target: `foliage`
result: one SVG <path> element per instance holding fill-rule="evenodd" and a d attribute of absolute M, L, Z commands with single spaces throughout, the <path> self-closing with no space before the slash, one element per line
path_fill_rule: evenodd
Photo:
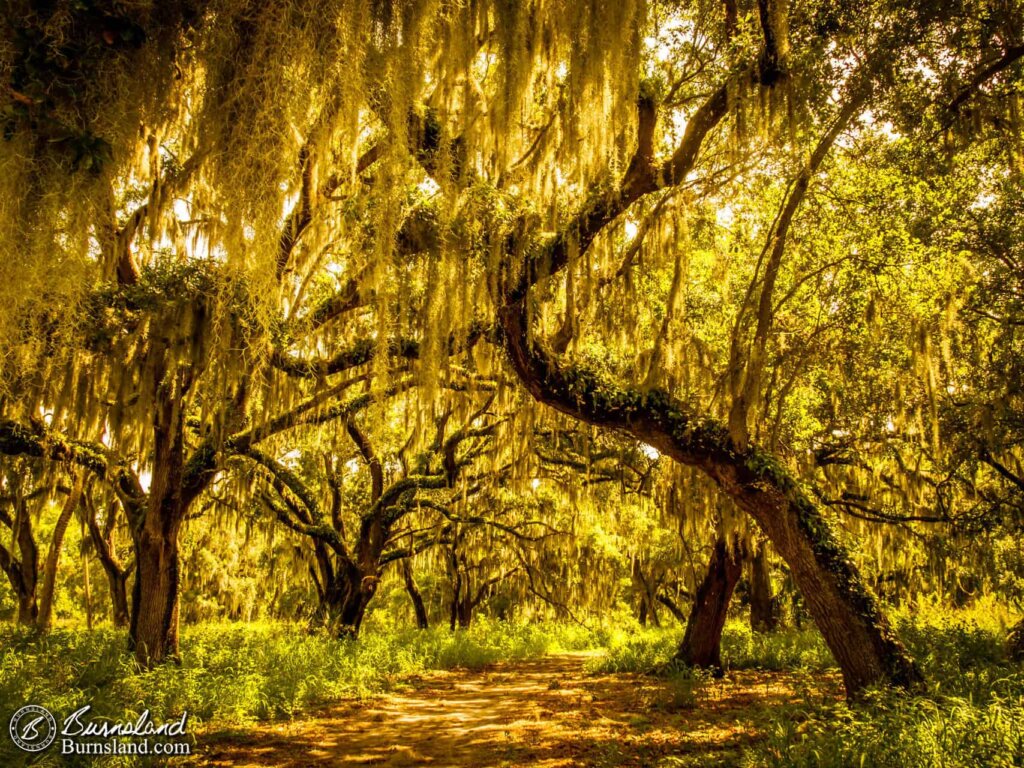
<path fill-rule="evenodd" d="M 808 711 L 788 710 L 773 719 L 767 740 L 747 755 L 744 765 L 786 768 L 844 768 L 851 766 L 870 768 L 900 768 L 911 765 L 927 768 L 973 768 L 977 766 L 1008 768 L 1024 764 L 1024 679 L 1018 674 L 1002 681 L 999 691 L 984 701 L 952 695 L 936 699 L 906 696 L 891 692 L 876 692 L 861 706 L 838 705 Z"/>
<path fill-rule="evenodd" d="M 834 668 L 834 662 L 820 634 L 814 629 L 788 629 L 770 633 L 757 633 L 750 630 L 749 623 L 733 618 L 726 623 L 721 640 L 723 669 L 763 669 L 768 670 L 801 669 L 812 671 L 820 671 Z M 596 672 L 649 672 L 669 662 L 683 634 L 679 629 L 649 629 L 625 630 L 612 634 L 607 643 L 607 654 L 591 663 L 588 668 Z"/>
<path fill-rule="evenodd" d="M 957 612 L 926 604 L 921 611 L 904 611 L 898 618 L 899 631 L 922 666 L 930 683 L 927 695 L 913 695 L 883 690 L 872 691 L 863 703 L 787 708 L 772 715 L 765 740 L 746 755 L 745 765 L 784 768 L 842 768 L 862 765 L 871 768 L 901 768 L 908 765 L 949 768 L 991 766 L 1000 768 L 1024 765 L 1024 671 L 1006 658 L 1006 613 L 993 603 L 985 602 L 971 610 Z"/>

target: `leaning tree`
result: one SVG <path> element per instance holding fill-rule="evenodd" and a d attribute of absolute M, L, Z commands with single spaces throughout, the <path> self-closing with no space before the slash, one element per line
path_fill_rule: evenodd
<path fill-rule="evenodd" d="M 785 374 L 799 384 L 808 369 L 783 368 L 773 349 L 783 331 L 777 309 L 809 284 L 792 257 L 808 198 L 838 147 L 856 146 L 861 116 L 930 106 L 948 95 L 960 113 L 976 92 L 1013 74 L 1019 54 L 1010 13 L 962 3 L 883 2 L 862 6 L 825 2 L 471 3 L 419 0 L 368 4 L 175 0 L 135 4 L 59 1 L 43 5 L 17 1 L 3 22 L 4 130 L 0 224 L 1 451 L 70 462 L 100 477 L 119 495 L 131 519 L 137 563 L 130 637 L 142 660 L 158 661 L 177 652 L 178 537 L 189 507 L 222 481 L 225 459 L 301 422 L 337 417 L 336 405 L 354 383 L 371 380 L 370 396 L 380 397 L 411 374 L 422 384 L 424 404 L 458 366 L 490 375 L 499 361 L 485 341 L 499 341 L 517 378 L 535 398 L 579 420 L 629 433 L 672 460 L 701 470 L 755 520 L 787 564 L 853 693 L 874 682 L 913 683 L 920 678 L 800 472 L 797 451 L 761 430 Z M 776 210 L 761 216 L 747 243 L 716 262 L 702 246 L 701 219 L 749 189 L 763 189 Z M 722 333 L 709 337 L 686 328 L 699 299 L 688 288 L 702 270 L 737 290 L 720 291 Z M 922 61 L 954 62 L 946 79 L 923 77 Z"/>

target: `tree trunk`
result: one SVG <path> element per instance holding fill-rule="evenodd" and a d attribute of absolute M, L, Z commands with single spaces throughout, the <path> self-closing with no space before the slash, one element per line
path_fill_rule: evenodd
<path fill-rule="evenodd" d="M 142 666 L 151 666 L 167 660 L 179 660 L 178 632 L 179 624 L 179 563 L 178 542 L 181 525 L 190 502 L 198 490 L 186 497 L 184 490 L 184 422 L 181 403 L 171 394 L 160 402 L 154 415 L 155 431 L 153 469 L 145 514 L 141 526 L 133 529 L 136 569 L 129 633 L 129 646 Z"/>
<path fill-rule="evenodd" d="M 471 625 L 475 604 L 466 594 L 454 607 L 454 609 L 458 625 L 461 629 L 468 629 Z"/>
<path fill-rule="evenodd" d="M 401 562 L 401 566 L 403 578 L 406 590 L 409 595 L 413 605 L 416 620 L 417 628 L 422 629 L 427 629 L 429 625 L 427 613 L 422 596 L 414 580 L 411 566 L 407 558 L 403 558 Z"/>
<path fill-rule="evenodd" d="M 12 562 L 9 569 L 11 582 L 18 599 L 18 623 L 24 626 L 36 626 L 38 618 L 37 587 L 39 571 L 38 564 L 38 551 L 32 527 L 32 522 L 27 503 L 24 499 L 17 499 L 14 523 L 14 538 L 18 546 L 20 558 Z"/>
<path fill-rule="evenodd" d="M 130 614 L 128 605 L 127 590 L 128 572 L 115 573 L 106 571 L 111 600 L 112 622 L 114 626 L 120 628 L 128 626 Z"/>
<path fill-rule="evenodd" d="M 649 620 L 653 627 L 661 627 L 657 613 L 655 601 L 649 582 L 642 572 L 639 559 L 633 558 L 631 573 L 634 590 L 639 594 L 638 619 L 641 626 L 646 626 Z"/>
<path fill-rule="evenodd" d="M 453 548 L 448 552 L 449 567 L 452 583 L 452 597 L 449 609 L 449 630 L 455 632 L 456 626 L 460 619 L 459 612 L 459 605 L 462 599 L 463 586 L 462 581 L 462 575 L 457 552 L 454 548 L 454 543 Z M 453 540 L 457 543 L 457 537 Z"/>
<path fill-rule="evenodd" d="M 1024 662 L 1024 617 L 1011 628 L 1008 638 L 1008 652 L 1011 659 L 1018 662 Z"/>
<path fill-rule="evenodd" d="M 84 605 L 86 614 L 86 618 L 87 630 L 91 632 L 93 628 L 93 617 L 91 595 L 91 587 L 89 561 L 88 554 L 84 546 L 81 549 L 83 572 Z M 85 528 L 83 524 L 81 532 L 83 545 L 85 540 Z"/>
<path fill-rule="evenodd" d="M 18 604 L 17 623 L 23 626 L 32 627 L 37 626 L 38 614 L 38 605 L 34 592 L 19 592 L 17 596 L 18 598 Z"/>
<path fill-rule="evenodd" d="M 750 564 L 750 623 L 752 631 L 761 632 L 772 632 L 778 627 L 778 607 L 777 600 L 773 594 L 772 589 L 769 563 L 766 550 L 767 544 L 763 542 L 757 547 Z"/>
<path fill-rule="evenodd" d="M 48 632 L 52 624 L 53 602 L 57 572 L 64 539 L 72 516 L 80 501 L 82 492 L 82 478 L 78 477 L 62 508 L 55 526 L 44 566 L 43 580 L 39 603 L 39 613 L 37 621 L 38 628 L 43 632 Z"/>
<path fill-rule="evenodd" d="M 358 568 L 350 562 L 340 564 L 335 574 L 329 580 L 325 579 L 320 603 L 314 615 L 314 622 L 326 628 L 338 637 L 355 637 L 358 633 L 372 592 L 363 588 L 366 580 Z"/>
<path fill-rule="evenodd" d="M 148 666 L 178 657 L 179 588 L 178 525 L 169 520 L 162 525 L 156 515 L 147 515 L 146 525 L 136 538 L 135 547 L 137 575 L 135 580 L 130 625 L 130 647 L 141 664 Z"/>
<path fill-rule="evenodd" d="M 661 390 L 640 391 L 618 386 L 582 368 L 562 365 L 530 340 L 525 297 L 503 307 L 500 312 L 504 341 L 512 364 L 524 386 L 536 399 L 589 424 L 626 431 L 679 463 L 700 468 L 742 509 L 752 516 L 788 566 L 822 635 L 841 669 L 848 695 L 855 696 L 868 686 L 881 682 L 911 687 L 921 682 L 922 676 L 893 631 L 881 607 L 822 513 L 775 458 L 753 445 L 742 448 L 731 439 L 727 428 L 711 418 L 690 413 L 687 407 Z"/>
<path fill-rule="evenodd" d="M 85 521 L 88 527 L 90 537 L 107 579 L 111 598 L 112 620 L 115 627 L 126 627 L 129 623 L 129 611 L 127 595 L 127 583 L 131 569 L 123 566 L 116 556 L 113 538 L 115 523 L 116 506 L 113 501 L 108 508 L 107 518 L 104 524 L 105 531 L 100 528 L 99 522 L 96 518 L 96 509 L 88 494 L 85 499 L 86 505 Z"/>
<path fill-rule="evenodd" d="M 690 666 L 721 669 L 720 642 L 732 594 L 742 574 L 743 562 L 737 541 L 731 548 L 724 538 L 719 538 L 715 543 L 706 575 L 697 590 L 682 642 L 674 658 Z"/>
<path fill-rule="evenodd" d="M 686 615 L 673 600 L 666 595 L 659 594 L 656 599 L 665 606 L 674 617 L 680 622 L 684 624 L 688 622 L 688 618 Z"/>

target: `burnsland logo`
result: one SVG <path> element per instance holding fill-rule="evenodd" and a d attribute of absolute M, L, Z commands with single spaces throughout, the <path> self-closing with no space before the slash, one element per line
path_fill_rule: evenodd
<path fill-rule="evenodd" d="M 47 709 L 36 705 L 27 705 L 15 712 L 10 721 L 9 726 L 10 735 L 15 744 L 21 749 L 27 752 L 39 752 L 47 748 L 55 739 L 57 732 L 57 725 L 54 717 Z"/>
<path fill-rule="evenodd" d="M 84 706 L 65 717 L 59 729 L 55 718 L 46 708 L 36 705 L 27 705 L 16 711 L 9 722 L 9 731 L 12 741 L 22 750 L 33 753 L 45 750 L 60 736 L 60 754 L 68 755 L 189 755 L 191 750 L 186 731 L 188 718 L 187 710 L 178 718 L 160 723 L 153 720 L 148 709 L 144 710 L 133 720 L 120 721 L 90 716 L 91 705 Z"/>

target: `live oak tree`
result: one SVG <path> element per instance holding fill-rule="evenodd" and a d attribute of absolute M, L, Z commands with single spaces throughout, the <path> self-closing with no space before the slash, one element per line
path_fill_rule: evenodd
<path fill-rule="evenodd" d="M 341 634 L 355 635 L 387 566 L 456 539 L 458 526 L 484 523 L 478 498 L 483 491 L 508 477 L 510 465 L 496 465 L 494 441 L 502 420 L 492 410 L 495 394 L 486 390 L 457 395 L 447 403 L 444 412 L 438 416 L 428 445 L 416 445 L 416 428 L 397 449 L 389 447 L 352 409 L 340 425 L 355 450 L 346 452 L 339 446 L 301 452 L 289 463 L 252 447 L 240 454 L 257 466 L 261 489 L 254 494 L 280 524 L 306 538 L 314 554 L 309 568 L 320 601 L 313 620 Z M 391 414 L 409 406 L 408 400 L 397 398 L 385 406 Z M 402 573 L 414 602 L 417 594 L 408 570 Z"/>
<path fill-rule="evenodd" d="M 0 214 L 1 452 L 77 464 L 116 491 L 130 519 L 136 564 L 130 638 L 141 661 L 157 661 L 177 654 L 178 538 L 192 505 L 231 486 L 225 462 L 295 428 L 344 419 L 348 391 L 362 380 L 378 398 L 412 375 L 423 393 L 410 412 L 429 425 L 435 393 L 461 368 L 490 376 L 504 364 L 490 342 L 500 344 L 519 383 L 536 399 L 580 421 L 628 433 L 673 462 L 698 469 L 755 520 L 787 566 L 839 664 L 851 695 L 873 682 L 915 683 L 919 677 L 833 525 L 833 509 L 858 510 L 840 488 L 864 479 L 844 470 L 824 479 L 812 460 L 827 414 L 831 349 L 854 350 L 851 296 L 866 296 L 874 264 L 817 250 L 810 221 L 837 167 L 861 168 L 883 122 L 923 113 L 957 143 L 1010 119 L 1019 53 L 1014 10 L 963 3 L 882 2 L 866 6 L 819 2 L 546 4 L 412 2 L 252 4 L 238 0 L 144 4 L 18 3 L 4 23 L 5 135 L 0 171 L 7 206 Z M 922 320 L 915 362 L 921 405 L 909 414 L 934 437 L 939 421 L 933 343 Z M 921 473 L 902 470 L 883 486 L 905 496 Z M 873 243 L 855 223 L 844 222 L 856 236 L 832 238 L 846 249 Z M 846 372 L 874 380 L 854 356 L 843 356 Z M 1016 476 L 1005 454 L 990 449 L 987 456 Z M 917 210 L 889 211 L 913 226 Z M 888 250 L 912 250 L 910 241 L 885 244 Z M 911 457 L 928 455 L 917 439 Z"/>

